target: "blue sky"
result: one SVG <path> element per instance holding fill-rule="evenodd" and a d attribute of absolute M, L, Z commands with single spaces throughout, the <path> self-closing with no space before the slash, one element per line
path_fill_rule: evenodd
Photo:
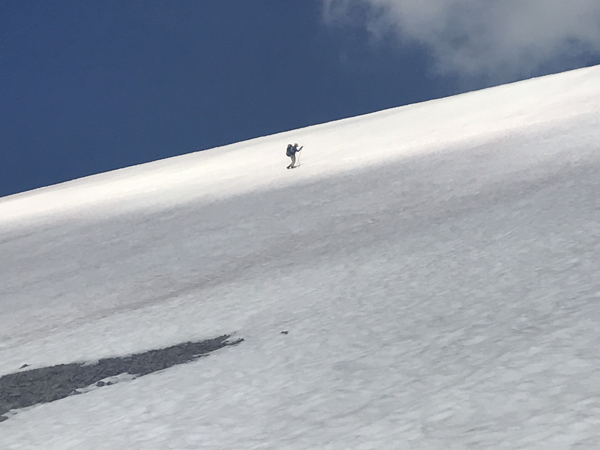
<path fill-rule="evenodd" d="M 230 0 L 208 1 L 105 0 L 101 2 L 28 0 L 0 0 L 0 196 L 6 195 L 114 169 L 315 124 L 453 94 L 534 75 L 600 63 L 600 6 L 586 0 L 574 0 L 566 13 L 558 0 L 524 0 L 512 9 L 482 8 L 488 2 L 424 0 L 416 3 L 405 0 Z"/>

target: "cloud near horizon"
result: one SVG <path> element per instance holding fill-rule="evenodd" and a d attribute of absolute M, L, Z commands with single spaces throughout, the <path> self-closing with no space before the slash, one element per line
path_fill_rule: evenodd
<path fill-rule="evenodd" d="M 425 47 L 433 58 L 435 71 L 440 74 L 467 77 L 481 77 L 506 80 L 526 75 L 531 75 L 544 68 L 565 69 L 576 67 L 581 60 L 591 54 L 600 56 L 600 0 L 353 0 L 323 0 L 323 18 L 328 25 L 346 25 L 351 24 L 364 26 L 376 41 L 393 35 L 403 45 L 417 44 Z"/>

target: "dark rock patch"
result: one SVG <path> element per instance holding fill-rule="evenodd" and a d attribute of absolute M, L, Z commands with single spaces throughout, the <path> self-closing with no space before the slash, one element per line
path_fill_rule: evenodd
<path fill-rule="evenodd" d="M 61 399 L 71 395 L 81 394 L 77 390 L 95 385 L 100 388 L 114 383 L 100 380 L 126 373 L 138 377 L 169 368 L 176 365 L 192 361 L 215 350 L 240 343 L 244 339 L 239 339 L 232 342 L 227 341 L 229 334 L 214 339 L 197 342 L 189 342 L 162 349 L 149 351 L 124 357 L 107 358 L 100 360 L 94 364 L 85 364 L 73 363 L 22 371 L 0 377 L 0 423 L 8 418 L 2 415 L 13 409 L 18 409 Z"/>

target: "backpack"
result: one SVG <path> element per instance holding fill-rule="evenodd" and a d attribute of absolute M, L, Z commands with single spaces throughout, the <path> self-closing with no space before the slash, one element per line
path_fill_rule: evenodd
<path fill-rule="evenodd" d="M 288 144 L 286 151 L 286 156 L 290 157 L 295 154 L 295 150 L 292 144 Z"/>

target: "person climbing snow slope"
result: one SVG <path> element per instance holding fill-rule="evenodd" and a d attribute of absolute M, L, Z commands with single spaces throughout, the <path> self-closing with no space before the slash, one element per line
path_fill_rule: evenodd
<path fill-rule="evenodd" d="M 296 154 L 300 152 L 302 150 L 303 146 L 299 148 L 297 143 L 293 144 L 295 145 L 289 144 L 288 144 L 286 152 L 286 155 L 291 158 L 291 164 L 287 166 L 287 169 L 291 169 L 299 166 L 299 154 L 298 157 L 298 165 L 296 165 Z"/>

